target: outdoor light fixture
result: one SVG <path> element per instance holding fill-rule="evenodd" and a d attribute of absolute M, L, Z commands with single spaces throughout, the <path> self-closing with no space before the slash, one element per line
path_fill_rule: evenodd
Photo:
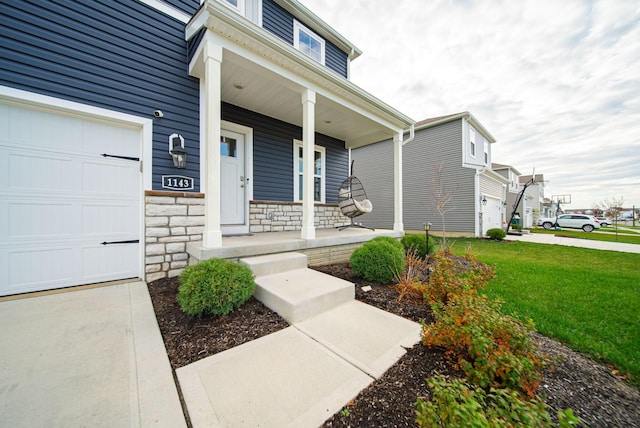
<path fill-rule="evenodd" d="M 187 157 L 187 153 L 184 147 L 184 139 L 181 135 L 173 133 L 169 137 L 169 152 L 172 157 L 174 166 L 177 168 L 182 169 L 186 168 Z"/>
<path fill-rule="evenodd" d="M 432 225 L 433 224 L 427 221 L 424 223 L 423 224 L 426 236 L 425 238 L 426 240 L 426 250 L 428 255 L 429 249 L 429 231 Z"/>
<path fill-rule="evenodd" d="M 483 195 L 481 201 L 483 206 L 486 206 L 487 202 L 486 196 Z"/>

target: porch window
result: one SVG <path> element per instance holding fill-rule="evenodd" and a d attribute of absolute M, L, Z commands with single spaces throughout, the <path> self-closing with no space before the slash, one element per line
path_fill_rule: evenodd
<path fill-rule="evenodd" d="M 294 47 L 312 58 L 322 64 L 325 64 L 325 40 L 304 26 L 299 21 L 294 21 Z"/>
<path fill-rule="evenodd" d="M 325 203 L 325 160 L 326 148 L 316 145 L 314 148 L 314 202 Z M 294 163 L 295 167 L 294 184 L 294 201 L 298 202 L 302 202 L 303 184 L 303 142 L 295 139 L 294 150 Z"/>

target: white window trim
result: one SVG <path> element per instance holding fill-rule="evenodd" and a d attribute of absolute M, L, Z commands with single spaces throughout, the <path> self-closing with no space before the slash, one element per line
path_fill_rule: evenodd
<path fill-rule="evenodd" d="M 325 65 L 325 51 L 326 43 L 324 39 L 296 20 L 294 20 L 294 47 L 302 52 L 300 49 L 299 32 L 303 31 L 316 40 L 320 43 L 321 47 L 321 58 L 320 63 Z M 315 59 L 309 56 L 310 58 Z"/>
<path fill-rule="evenodd" d="M 219 0 L 222 4 L 239 13 L 243 16 L 245 16 L 245 0 L 237 0 L 237 6 L 235 6 L 228 1 L 226 0 Z"/>
<path fill-rule="evenodd" d="M 303 148 L 303 142 L 299 140 L 294 140 L 294 154 L 293 152 L 294 170 L 293 178 L 294 184 L 294 202 L 303 202 L 299 197 L 300 192 L 299 183 L 299 177 L 300 173 L 298 168 L 299 162 L 299 158 L 298 154 L 300 148 Z M 314 145 L 314 152 L 321 152 L 321 164 L 322 174 L 320 175 L 321 183 L 321 201 L 314 201 L 314 203 L 325 203 L 326 199 L 326 148 L 322 146 Z M 314 174 L 314 178 L 318 176 Z"/>
<path fill-rule="evenodd" d="M 489 147 L 489 143 L 485 138 L 484 141 L 484 161 L 487 166 L 490 162 Z"/>
<path fill-rule="evenodd" d="M 476 158 L 477 148 L 476 140 L 477 134 L 475 130 L 471 127 L 469 127 L 469 138 L 470 156 L 475 159 Z"/>

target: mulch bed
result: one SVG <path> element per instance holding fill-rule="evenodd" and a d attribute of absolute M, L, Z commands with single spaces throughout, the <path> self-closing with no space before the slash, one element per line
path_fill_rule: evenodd
<path fill-rule="evenodd" d="M 288 327 L 287 322 L 253 298 L 240 308 L 226 316 L 195 318 L 183 313 L 176 302 L 178 283 L 177 277 L 149 283 L 149 290 L 169 359 L 174 370 L 206 357 Z M 542 353 L 563 358 L 552 371 L 546 372 L 539 392 L 544 395 L 552 413 L 569 407 L 590 427 L 627 427 L 640 426 L 640 390 L 613 375 L 610 369 L 543 336 L 535 335 Z M 453 369 L 442 351 L 417 344 L 380 378 L 363 391 L 341 411 L 325 422 L 324 427 L 368 427 L 372 426 L 401 427 L 415 426 L 414 404 L 418 397 L 428 397 L 429 392 L 425 380 L 437 373 L 457 377 L 462 375 Z M 356 283 L 356 299 L 414 321 L 434 321 L 426 305 L 397 300 L 398 294 L 391 287 L 365 281 L 354 276 L 347 263 L 316 267 L 315 269 Z M 371 291 L 362 291 L 365 286 L 371 286 Z"/>

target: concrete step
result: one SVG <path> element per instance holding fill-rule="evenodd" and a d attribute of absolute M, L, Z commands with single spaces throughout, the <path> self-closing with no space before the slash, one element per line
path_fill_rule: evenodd
<path fill-rule="evenodd" d="M 306 268 L 302 268 L 269 275 L 257 276 L 254 296 L 260 301 L 292 324 L 314 316 L 355 299 L 355 288 L 353 283 L 316 271 Z"/>
<path fill-rule="evenodd" d="M 250 267 L 256 277 L 258 277 L 275 274 L 292 270 L 302 269 L 307 267 L 307 255 L 299 253 L 290 252 L 288 253 L 283 253 L 245 258 L 240 259 L 240 263 L 244 264 Z"/>

